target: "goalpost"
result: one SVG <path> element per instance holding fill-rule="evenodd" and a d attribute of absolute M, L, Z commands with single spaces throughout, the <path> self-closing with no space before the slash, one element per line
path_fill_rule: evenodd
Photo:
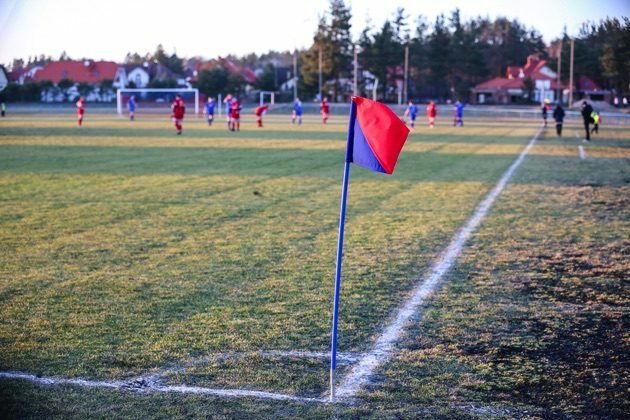
<path fill-rule="evenodd" d="M 259 101 L 261 106 L 264 104 L 265 100 L 265 96 L 269 96 L 271 105 L 274 105 L 275 101 L 275 92 L 271 91 L 260 91 L 260 97 Z"/>
<path fill-rule="evenodd" d="M 171 93 L 175 94 L 194 93 L 194 108 L 195 116 L 199 116 L 199 90 L 195 88 L 123 88 L 121 89 L 117 89 L 116 95 L 117 101 L 117 112 L 119 116 L 123 116 L 123 104 L 122 102 L 123 94 L 130 93 L 136 93 L 140 94 L 145 93 Z"/>

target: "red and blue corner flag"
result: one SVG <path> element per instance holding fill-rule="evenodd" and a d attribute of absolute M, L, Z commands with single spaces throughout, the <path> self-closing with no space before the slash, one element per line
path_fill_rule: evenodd
<path fill-rule="evenodd" d="M 338 243 L 337 252 L 331 340 L 330 397 L 334 401 L 335 393 L 335 380 L 338 314 L 340 295 L 344 230 L 350 163 L 354 163 L 371 170 L 388 174 L 393 173 L 398 157 L 409 134 L 409 130 L 399 117 L 392 112 L 386 105 L 361 97 L 352 97 L 347 147 L 342 190 Z"/>
<path fill-rule="evenodd" d="M 360 97 L 353 97 L 350 117 L 347 150 L 346 155 L 346 162 L 351 162 L 374 171 L 389 174 L 393 173 L 398 157 L 409 134 L 409 130 L 399 117 L 388 107 L 381 103 Z"/>

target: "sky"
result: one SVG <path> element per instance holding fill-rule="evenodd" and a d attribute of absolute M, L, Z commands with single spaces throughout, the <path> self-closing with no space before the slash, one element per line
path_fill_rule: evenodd
<path fill-rule="evenodd" d="M 155 51 L 156 46 L 161 43 L 169 54 L 175 51 L 179 57 L 199 56 L 209 58 L 231 54 L 239 56 L 253 52 L 260 54 L 270 50 L 283 51 L 310 46 L 320 16 L 329 9 L 329 0 L 204 0 L 167 0 L 0 0 L 0 63 L 8 64 L 14 59 L 43 54 L 58 58 L 64 49 L 71 58 L 86 58 L 122 61 L 127 52 L 147 53 Z M 417 17 L 422 14 L 432 23 L 440 13 L 447 15 L 457 7 L 464 21 L 478 16 L 515 18 L 528 27 L 537 29 L 547 42 L 561 35 L 565 26 L 569 35 L 576 35 L 582 23 L 588 20 L 597 21 L 606 17 L 630 17 L 630 0 L 430 0 L 346 0 L 352 11 L 353 36 L 356 40 L 369 21 L 372 27 L 380 27 L 385 20 L 392 17 L 399 6 L 409 15 L 409 23 L 413 28 Z"/>

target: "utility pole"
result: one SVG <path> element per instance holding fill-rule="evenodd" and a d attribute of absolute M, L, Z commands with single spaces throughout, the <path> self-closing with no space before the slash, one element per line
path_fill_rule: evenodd
<path fill-rule="evenodd" d="M 569 100 L 568 107 L 570 108 L 572 107 L 573 97 L 573 86 L 574 52 L 574 39 L 572 38 L 571 40 L 570 57 L 569 86 Z"/>
<path fill-rule="evenodd" d="M 319 75 L 318 83 L 319 89 L 319 101 L 323 100 L 322 91 L 322 86 L 323 82 L 322 75 L 322 48 L 320 44 L 319 49 L 318 63 Z"/>
<path fill-rule="evenodd" d="M 294 51 L 293 63 L 294 83 L 294 102 L 296 101 L 298 96 L 297 91 L 298 78 L 297 69 L 297 50 Z"/>
<path fill-rule="evenodd" d="M 558 103 L 562 103 L 562 98 L 561 77 L 561 65 L 562 57 L 563 39 L 560 43 L 560 47 L 558 51 L 557 77 L 557 98 L 556 98 Z"/>
<path fill-rule="evenodd" d="M 356 45 L 354 47 L 354 70 L 353 91 L 353 96 L 358 96 L 358 49 Z"/>
<path fill-rule="evenodd" d="M 404 62 L 404 79 L 403 83 L 404 101 L 405 105 L 408 101 L 408 77 L 409 55 L 409 48 L 408 43 L 405 47 Z"/>

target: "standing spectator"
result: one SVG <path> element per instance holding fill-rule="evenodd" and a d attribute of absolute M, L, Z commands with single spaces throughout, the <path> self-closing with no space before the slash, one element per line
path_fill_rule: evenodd
<path fill-rule="evenodd" d="M 323 124 L 326 124 L 329 114 L 329 104 L 327 98 L 328 97 L 324 97 L 320 104 L 320 109 L 321 111 Z"/>
<path fill-rule="evenodd" d="M 179 94 L 177 94 L 172 104 L 171 103 L 172 117 L 173 121 L 176 128 L 177 135 L 181 135 L 183 128 L 182 123 L 184 118 L 185 112 L 185 107 L 184 103 Z"/>
<path fill-rule="evenodd" d="M 302 104 L 299 98 L 296 98 L 293 109 L 292 116 L 292 124 L 294 124 L 296 119 L 297 119 L 299 125 L 303 124 L 302 123 Z"/>
<path fill-rule="evenodd" d="M 208 127 L 209 126 L 211 126 L 214 118 L 214 113 L 215 103 L 213 98 L 209 97 L 205 105 L 205 112 L 207 116 Z"/>
<path fill-rule="evenodd" d="M 136 106 L 135 97 L 133 96 L 131 96 L 128 101 L 127 103 L 127 107 L 129 112 L 129 117 L 131 121 L 134 121 L 135 119 L 135 114 Z"/>
<path fill-rule="evenodd" d="M 0 103 L 0 111 L 1 117 L 5 117 L 6 113 L 6 106 L 5 102 L 1 102 L 3 103 Z"/>
<path fill-rule="evenodd" d="M 549 108 L 550 110 L 549 99 L 545 99 L 543 104 L 542 107 L 542 116 L 545 129 L 547 126 L 548 114 Z"/>
<path fill-rule="evenodd" d="M 586 139 L 585 137 L 584 142 L 586 142 L 590 141 L 590 127 L 589 127 L 592 120 L 591 114 L 593 113 L 593 109 L 591 105 L 586 101 L 584 101 L 582 105 L 581 116 L 582 114 L 586 135 Z"/>
<path fill-rule="evenodd" d="M 84 103 L 84 99 L 81 95 L 76 103 L 77 111 L 77 122 L 79 127 L 83 126 L 82 125 L 83 120 L 85 111 Z"/>
<path fill-rule="evenodd" d="M 415 126 L 415 122 L 417 115 L 418 111 L 418 107 L 414 104 L 413 100 L 409 100 L 408 102 L 408 106 L 405 111 L 404 116 L 408 118 L 408 122 L 412 130 Z"/>
<path fill-rule="evenodd" d="M 429 126 L 430 128 L 434 128 L 435 121 L 437 112 L 435 103 L 432 101 L 430 101 L 427 107 L 427 115 L 429 122 Z"/>
<path fill-rule="evenodd" d="M 262 121 L 263 117 L 267 110 L 268 110 L 269 106 L 265 104 L 262 105 L 255 108 L 255 112 L 258 127 L 263 127 L 263 123 Z"/>
<path fill-rule="evenodd" d="M 464 125 L 463 120 L 463 112 L 464 104 L 458 100 L 455 104 L 454 107 L 454 126 L 458 126 L 462 127 Z"/>
<path fill-rule="evenodd" d="M 628 104 L 628 101 L 626 97 L 624 96 L 622 99 L 623 108 L 626 108 Z"/>
<path fill-rule="evenodd" d="M 613 103 L 616 108 L 619 108 L 619 99 L 616 95 L 613 100 Z"/>
<path fill-rule="evenodd" d="M 558 138 L 562 136 L 562 134 L 563 120 L 565 116 L 565 112 L 560 103 L 561 102 L 558 102 L 553 112 L 553 117 L 555 121 L 556 125 L 556 130 Z"/>

